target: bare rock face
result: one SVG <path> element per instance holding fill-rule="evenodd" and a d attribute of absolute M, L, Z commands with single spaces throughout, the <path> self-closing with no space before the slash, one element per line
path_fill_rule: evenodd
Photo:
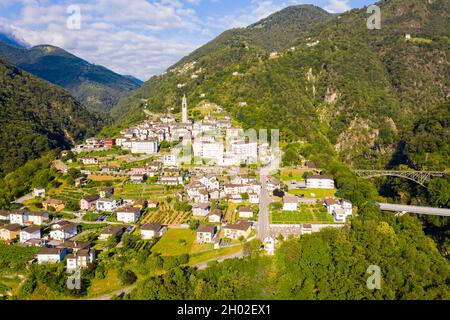
<path fill-rule="evenodd" d="M 338 139 L 338 142 L 335 146 L 336 151 L 337 151 L 345 157 L 347 161 L 351 162 L 351 155 L 361 153 L 368 147 L 374 147 L 378 140 L 379 134 L 379 130 L 372 128 L 368 121 L 364 119 L 357 119 L 359 118 L 353 120 L 348 129 L 341 134 Z"/>
<path fill-rule="evenodd" d="M 326 93 L 324 102 L 328 104 L 333 104 L 333 106 L 337 102 L 341 95 L 337 90 L 333 90 L 332 88 L 328 87 Z"/>

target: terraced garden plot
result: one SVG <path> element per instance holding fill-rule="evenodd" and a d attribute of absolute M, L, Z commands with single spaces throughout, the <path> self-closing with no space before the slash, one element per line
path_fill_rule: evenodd
<path fill-rule="evenodd" d="M 83 197 L 88 195 L 85 191 L 81 189 L 77 189 L 69 187 L 64 187 L 59 189 L 51 190 L 48 195 L 53 198 L 64 201 L 74 201 L 79 202 Z"/>
<path fill-rule="evenodd" d="M 175 225 L 179 225 L 187 222 L 192 213 L 188 212 L 184 212 L 175 210 L 170 204 L 164 203 L 155 211 L 151 211 L 145 215 L 141 223 L 153 223 L 158 222 L 164 225 L 172 226 Z"/>
<path fill-rule="evenodd" d="M 179 190 L 166 190 L 165 186 L 157 185 L 140 185 L 142 184 L 134 185 L 124 185 L 116 188 L 114 197 L 119 198 L 123 198 L 135 200 L 141 199 L 152 200 L 160 200 L 164 199 L 168 196 L 175 194 Z"/>

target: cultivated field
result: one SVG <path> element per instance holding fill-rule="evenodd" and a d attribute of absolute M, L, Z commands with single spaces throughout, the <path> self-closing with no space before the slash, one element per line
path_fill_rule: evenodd
<path fill-rule="evenodd" d="M 156 211 L 151 211 L 143 218 L 142 223 L 151 223 L 158 222 L 164 225 L 171 226 L 178 225 L 186 223 L 192 213 L 188 212 L 184 212 L 175 210 L 171 204 L 166 203 L 162 203 Z"/>

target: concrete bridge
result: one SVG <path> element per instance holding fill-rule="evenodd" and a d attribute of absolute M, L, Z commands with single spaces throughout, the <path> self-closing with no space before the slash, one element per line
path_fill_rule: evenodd
<path fill-rule="evenodd" d="M 424 215 L 430 215 L 439 216 L 450 217 L 450 209 L 438 208 L 429 207 L 413 206 L 403 205 L 384 203 L 378 203 L 382 211 L 387 211 L 403 213 L 410 213 Z"/>

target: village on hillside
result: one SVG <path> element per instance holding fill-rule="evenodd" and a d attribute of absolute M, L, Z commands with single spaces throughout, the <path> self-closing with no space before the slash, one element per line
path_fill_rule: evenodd
<path fill-rule="evenodd" d="M 267 254 L 273 254 L 279 239 L 313 233 L 327 227 L 343 227 L 354 213 L 351 202 L 335 197 L 334 177 L 322 175 L 322 171 L 306 158 L 302 166 L 279 168 L 270 175 L 261 175 L 260 169 L 272 161 L 276 153 L 267 142 L 249 139 L 218 106 L 212 109 L 210 103 L 204 103 L 197 108 L 208 108 L 208 113 L 203 120 L 189 121 L 187 98 L 183 96 L 181 121 L 171 114 L 150 115 L 145 122 L 122 131 L 118 137 L 104 138 L 89 138 L 84 143 L 62 153 L 52 164 L 63 177 L 50 188 L 34 188 L 29 195 L 16 201 L 17 211 L 0 211 L 0 240 L 8 244 L 40 247 L 32 263 L 65 263 L 68 272 L 93 266 L 99 252 L 121 245 L 121 238 L 126 234 L 138 236 L 142 242 L 151 241 L 162 255 L 190 254 L 192 265 L 226 256 L 239 256 L 245 242 L 259 237 Z"/>

